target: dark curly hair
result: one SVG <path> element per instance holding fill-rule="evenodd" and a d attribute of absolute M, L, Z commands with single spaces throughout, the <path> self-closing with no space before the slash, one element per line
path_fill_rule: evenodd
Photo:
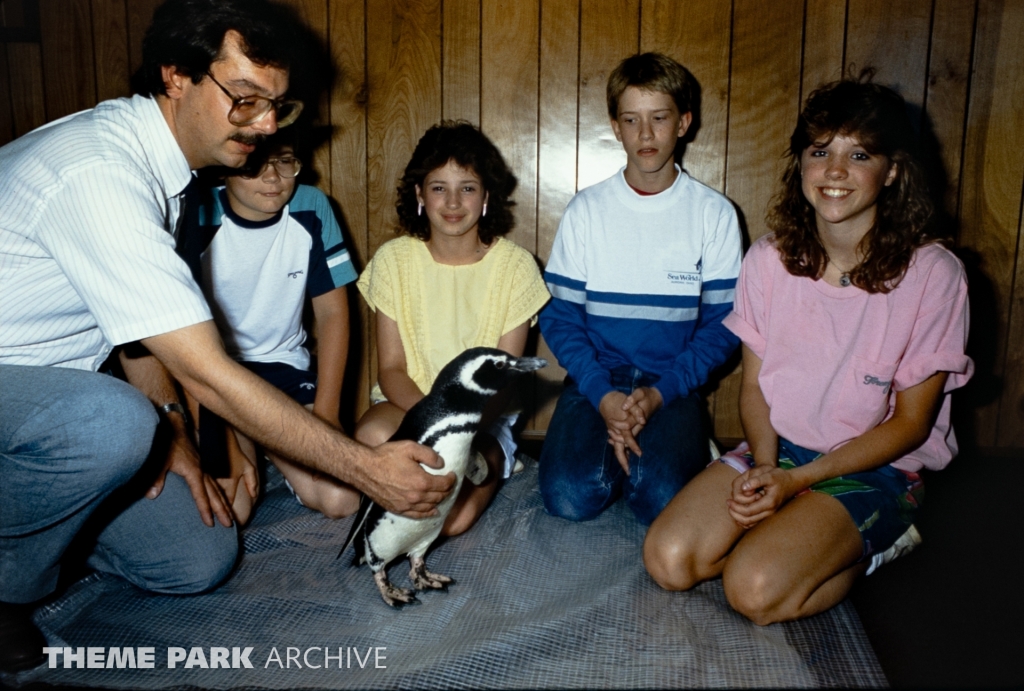
<path fill-rule="evenodd" d="M 790 274 L 818 279 L 828 266 L 828 256 L 818 236 L 814 210 L 802 192 L 800 162 L 803 151 L 813 144 L 822 145 L 837 135 L 854 136 L 871 155 L 884 155 L 897 166 L 894 183 L 883 188 L 878 196 L 875 223 L 859 244 L 864 260 L 849 273 L 852 283 L 870 293 L 887 293 L 898 285 L 909 265 L 915 249 L 936 240 L 927 232 L 934 211 L 925 175 L 916 156 L 916 137 L 908 116 L 904 99 L 891 89 L 871 82 L 874 71 L 868 68 L 856 79 L 845 79 L 821 86 L 810 94 L 800 115 L 787 152 L 789 162 L 782 178 L 782 190 L 774 199 L 767 217 L 767 225 L 775 234 L 774 241 Z"/>
<path fill-rule="evenodd" d="M 218 56 L 226 33 L 232 29 L 242 36 L 242 53 L 255 64 L 289 70 L 298 58 L 302 39 L 301 28 L 294 12 L 287 7 L 263 0 L 167 0 L 155 11 L 152 22 L 143 39 L 141 66 L 133 76 L 131 85 L 134 93 L 145 95 L 166 95 L 166 90 L 161 71 L 162 66 L 174 66 L 196 84 L 207 74 L 211 64 Z"/>
<path fill-rule="evenodd" d="M 420 139 L 400 180 L 396 207 L 402 230 L 425 241 L 429 240 L 431 231 L 428 218 L 417 214 L 416 185 L 422 189 L 425 178 L 432 171 L 453 161 L 461 167 L 473 170 L 480 177 L 484 191 L 488 195 L 487 214 L 479 219 L 478 234 L 481 241 L 488 246 L 497 237 L 507 234 L 514 227 L 513 202 L 509 199 L 518 182 L 495 145 L 476 127 L 466 121 L 443 121 L 429 129 Z"/>

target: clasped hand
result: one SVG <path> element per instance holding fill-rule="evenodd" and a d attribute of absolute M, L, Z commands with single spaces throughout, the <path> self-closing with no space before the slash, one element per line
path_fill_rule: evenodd
<path fill-rule="evenodd" d="M 636 439 L 649 419 L 662 405 L 663 400 L 658 389 L 651 387 L 639 387 L 628 395 L 614 389 L 603 397 L 600 404 L 599 411 L 607 427 L 609 444 L 613 446 L 616 458 L 626 474 L 630 474 L 626 449 L 627 448 L 639 457 L 643 454 Z"/>
<path fill-rule="evenodd" d="M 795 495 L 800 488 L 793 483 L 791 475 L 787 471 L 771 465 L 758 465 L 736 477 L 732 484 L 732 495 L 727 500 L 728 511 L 735 522 L 744 529 L 752 528 L 758 523 L 774 513 L 787 501 Z"/>

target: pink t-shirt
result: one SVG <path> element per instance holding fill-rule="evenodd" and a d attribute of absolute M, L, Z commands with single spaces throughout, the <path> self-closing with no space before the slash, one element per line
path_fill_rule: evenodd
<path fill-rule="evenodd" d="M 758 381 L 770 409 L 770 422 L 779 435 L 798 445 L 824 454 L 872 429 L 892 415 L 896 391 L 906 390 L 940 371 L 950 372 L 938 416 L 927 442 L 891 465 L 906 471 L 943 468 L 958 451 L 950 423 L 950 391 L 964 385 L 973 373 L 973 363 L 965 353 L 969 319 L 966 281 L 962 263 L 950 252 L 936 243 L 917 249 L 900 285 L 886 294 L 870 294 L 855 286 L 835 287 L 823 281 L 788 274 L 769 235 L 756 240 L 743 260 L 733 310 L 723 322 L 763 361 Z"/>

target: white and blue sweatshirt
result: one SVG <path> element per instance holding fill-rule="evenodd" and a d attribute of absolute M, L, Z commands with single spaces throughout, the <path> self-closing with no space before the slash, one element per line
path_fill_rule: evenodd
<path fill-rule="evenodd" d="M 559 227 L 544 277 L 553 298 L 540 314 L 541 332 L 556 357 L 595 408 L 611 389 L 610 369 L 628 364 L 661 379 L 655 384 L 666 404 L 699 388 L 738 346 L 738 340 L 721 322 L 731 310 L 742 256 L 742 242 L 736 213 L 730 202 L 721 194 L 689 177 L 677 167 L 678 174 L 672 186 L 657 195 L 640 195 L 626 183 L 623 168 L 615 176 L 579 192 L 569 203 Z"/>

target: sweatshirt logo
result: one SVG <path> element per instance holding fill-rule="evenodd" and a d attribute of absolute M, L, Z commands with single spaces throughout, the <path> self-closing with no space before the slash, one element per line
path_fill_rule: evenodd
<path fill-rule="evenodd" d="M 290 272 L 288 273 L 288 277 L 293 279 L 297 278 L 305 272 L 302 270 L 298 270 L 296 271 Z"/>
<path fill-rule="evenodd" d="M 863 384 L 868 385 L 875 385 L 883 388 L 883 393 L 887 393 L 891 384 L 891 380 L 883 380 L 871 375 L 865 375 L 863 379 Z"/>
<path fill-rule="evenodd" d="M 693 285 L 701 285 L 701 277 L 700 273 L 676 271 L 669 270 L 666 273 L 669 282 L 674 284 Z"/>

